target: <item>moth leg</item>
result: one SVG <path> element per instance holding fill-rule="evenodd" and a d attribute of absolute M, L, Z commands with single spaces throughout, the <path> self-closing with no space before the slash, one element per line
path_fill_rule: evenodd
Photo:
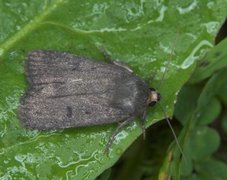
<path fill-rule="evenodd" d="M 141 127 L 143 135 L 143 139 L 145 140 L 146 136 L 146 130 L 145 126 L 146 114 L 146 109 L 143 113 L 141 121 Z"/>
<path fill-rule="evenodd" d="M 135 117 L 131 117 L 127 119 L 120 124 L 118 126 L 113 132 L 110 138 L 109 139 L 109 140 L 107 144 L 104 152 L 107 153 L 108 153 L 111 146 L 112 146 L 113 142 L 115 139 L 115 137 L 122 128 L 127 125 L 131 123 L 134 118 Z"/>
<path fill-rule="evenodd" d="M 133 73 L 133 69 L 132 71 L 126 64 L 116 61 L 113 61 L 112 63 L 120 67 L 125 69 L 131 73 Z"/>
<path fill-rule="evenodd" d="M 100 47 L 102 48 L 99 48 L 100 52 L 103 54 L 104 58 L 104 60 L 108 63 L 113 63 L 114 65 L 114 61 L 111 56 L 104 47 Z"/>

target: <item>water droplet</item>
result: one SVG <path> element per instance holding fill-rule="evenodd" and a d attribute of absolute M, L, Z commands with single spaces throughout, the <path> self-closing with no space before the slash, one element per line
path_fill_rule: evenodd
<path fill-rule="evenodd" d="M 199 113 L 197 113 L 196 116 L 198 118 L 202 115 Z"/>
<path fill-rule="evenodd" d="M 213 47 L 213 46 L 210 42 L 206 40 L 202 40 L 192 51 L 190 54 L 184 61 L 181 65 L 180 67 L 183 69 L 187 69 L 189 67 L 198 59 L 199 59 L 199 56 L 196 56 L 196 53 L 202 48 L 200 47 L 206 46 Z"/>
<path fill-rule="evenodd" d="M 165 12 L 167 9 L 167 7 L 166 6 L 162 6 L 159 12 L 159 14 L 160 12 L 159 17 L 157 17 L 155 21 L 158 22 L 159 22 L 163 21 L 165 13 Z"/>
<path fill-rule="evenodd" d="M 0 56 L 2 56 L 4 52 L 4 49 L 0 48 Z"/>
<path fill-rule="evenodd" d="M 180 14 L 185 14 L 190 12 L 196 8 L 197 7 L 197 3 L 199 3 L 195 0 L 190 4 L 188 5 L 190 6 L 184 7 L 179 7 L 178 5 L 177 9 Z"/>
<path fill-rule="evenodd" d="M 180 91 L 179 89 L 178 92 L 177 90 L 175 94 L 177 97 Z"/>
<path fill-rule="evenodd" d="M 123 151 L 121 148 L 117 148 L 115 152 L 116 152 L 117 155 L 121 155 Z"/>
<path fill-rule="evenodd" d="M 210 2 L 207 3 L 207 7 L 211 9 L 212 9 L 215 4 L 215 3 L 210 1 Z"/>
<path fill-rule="evenodd" d="M 21 28 L 21 26 L 17 25 L 16 28 L 16 30 L 20 30 Z"/>
<path fill-rule="evenodd" d="M 124 139 L 128 136 L 128 132 L 127 132 L 124 130 L 120 132 L 115 136 L 115 143 L 117 144 L 123 139 Z"/>
<path fill-rule="evenodd" d="M 207 32 L 211 34 L 215 34 L 217 30 L 219 27 L 219 23 L 214 21 L 212 22 L 210 22 L 202 24 L 202 26 L 205 26 L 207 30 Z"/>
<path fill-rule="evenodd" d="M 9 160 L 4 160 L 4 162 L 3 160 L 4 164 L 8 164 L 9 162 Z"/>

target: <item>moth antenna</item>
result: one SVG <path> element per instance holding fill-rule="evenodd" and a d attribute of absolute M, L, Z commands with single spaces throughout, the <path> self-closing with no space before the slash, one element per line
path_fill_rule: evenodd
<path fill-rule="evenodd" d="M 177 36 L 176 40 L 173 44 L 171 51 L 168 58 L 169 60 L 167 62 L 166 68 L 163 74 L 162 75 L 161 80 L 157 88 L 155 88 L 159 90 L 160 89 L 162 84 L 163 84 L 163 80 L 164 80 L 166 75 L 168 71 L 170 66 L 170 62 L 173 58 L 173 57 L 175 50 L 176 45 L 178 45 L 179 41 L 179 36 Z"/>
<path fill-rule="evenodd" d="M 169 126 L 174 137 L 174 138 L 179 150 L 183 157 L 183 159 L 185 159 L 185 155 L 184 154 L 183 149 L 182 149 L 177 137 L 175 132 L 170 122 L 170 120 L 167 115 L 165 110 L 161 104 L 159 103 L 157 103 L 161 109 L 161 110 L 163 113 L 168 124 L 168 126 Z M 163 81 L 169 69 L 168 67 L 170 66 L 170 60 L 172 59 L 174 50 L 171 50 L 170 56 L 168 61 L 167 62 L 167 67 L 162 75 L 161 80 L 159 84 L 157 89 L 161 89 L 160 88 L 163 83 Z M 178 45 L 178 40 L 176 40 L 174 44 L 175 44 L 175 46 L 172 47 L 175 47 L 176 46 L 177 43 Z"/>
<path fill-rule="evenodd" d="M 146 133 L 145 124 L 143 122 L 142 127 L 143 138 L 145 141 L 146 137 Z"/>
<path fill-rule="evenodd" d="M 157 89 L 161 89 L 160 88 L 163 83 L 163 81 L 169 69 L 170 63 L 171 58 L 172 60 L 173 54 L 173 50 L 170 55 L 169 60 L 167 62 L 166 68 L 167 67 L 162 75 L 160 82 Z"/>
<path fill-rule="evenodd" d="M 108 54 L 108 51 L 103 47 L 98 47 L 99 50 L 103 56 L 105 61 L 108 63 L 113 63 L 114 61 L 111 56 L 109 52 Z"/>
<path fill-rule="evenodd" d="M 146 129 L 145 125 L 146 115 L 146 109 L 143 113 L 141 124 L 141 125 L 143 136 L 144 141 L 146 138 Z"/>
<path fill-rule="evenodd" d="M 171 130 L 174 137 L 174 138 L 179 150 L 183 157 L 183 159 L 186 159 L 182 148 L 179 142 L 176 134 L 170 122 L 170 120 L 167 115 L 163 107 L 160 103 L 157 103 L 161 109 L 164 115 L 169 127 L 170 127 Z"/>

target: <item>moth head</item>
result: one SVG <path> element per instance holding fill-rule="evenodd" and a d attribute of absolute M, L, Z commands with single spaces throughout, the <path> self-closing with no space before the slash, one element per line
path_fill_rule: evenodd
<path fill-rule="evenodd" d="M 149 95 L 147 102 L 147 103 L 149 106 L 153 106 L 158 102 L 160 101 L 161 97 L 160 93 L 157 92 L 154 88 L 150 88 L 150 92 Z"/>

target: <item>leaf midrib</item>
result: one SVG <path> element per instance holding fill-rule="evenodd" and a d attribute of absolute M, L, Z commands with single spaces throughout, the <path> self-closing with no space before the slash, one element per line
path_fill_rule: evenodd
<path fill-rule="evenodd" d="M 0 52 L 3 52 L 0 55 L 1 56 L 3 56 L 5 52 L 9 50 L 15 43 L 24 37 L 29 33 L 31 32 L 38 27 L 43 20 L 44 19 L 53 11 L 60 6 L 61 3 L 66 2 L 63 0 L 57 0 L 56 2 L 49 7 L 47 8 L 42 12 L 38 15 L 34 17 L 34 18 L 29 21 L 31 22 L 26 25 L 19 31 L 9 38 L 3 43 L 0 46 Z"/>

